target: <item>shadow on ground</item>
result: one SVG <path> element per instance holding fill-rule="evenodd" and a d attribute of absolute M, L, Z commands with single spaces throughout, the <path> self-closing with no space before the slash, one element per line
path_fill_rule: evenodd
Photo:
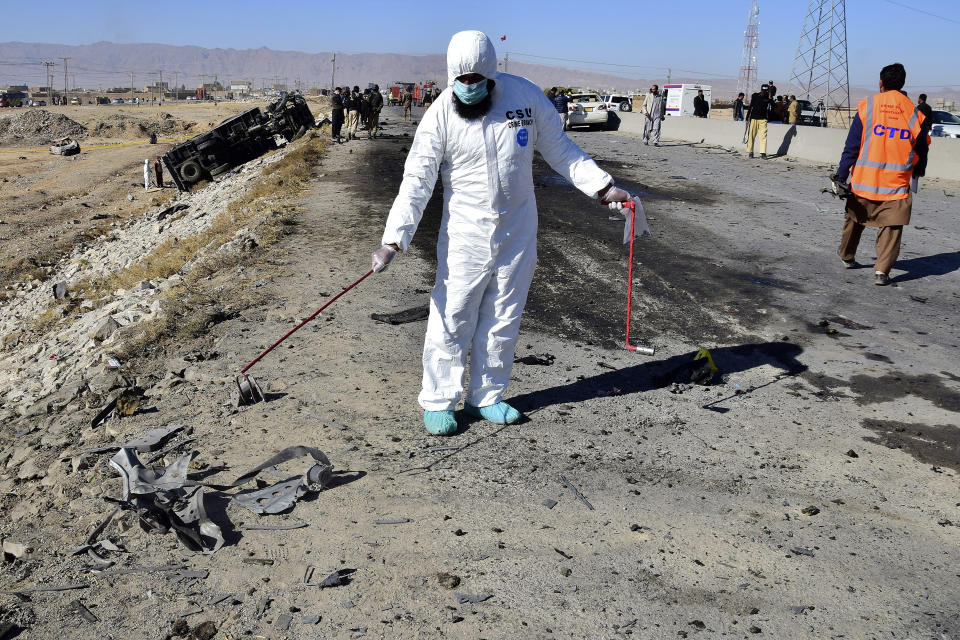
<path fill-rule="evenodd" d="M 624 395 L 653 390 L 670 384 L 669 372 L 691 361 L 696 354 L 696 350 L 661 360 L 651 361 L 558 386 L 513 397 L 509 402 L 522 411 L 528 413 L 558 404 L 580 402 L 613 395 Z M 764 365 L 771 365 L 787 375 L 798 375 L 808 368 L 796 359 L 804 349 L 796 345 L 786 342 L 764 342 L 712 349 L 711 354 L 722 374 L 746 371 Z"/>
<path fill-rule="evenodd" d="M 960 251 L 949 252 L 897 261 L 895 267 L 908 272 L 893 278 L 893 282 L 904 282 L 931 276 L 936 276 L 948 274 L 960 269 Z"/>

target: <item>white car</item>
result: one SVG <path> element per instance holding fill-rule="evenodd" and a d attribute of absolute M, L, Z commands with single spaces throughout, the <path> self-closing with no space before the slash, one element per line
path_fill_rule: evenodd
<path fill-rule="evenodd" d="M 932 125 L 930 131 L 931 137 L 939 137 L 960 138 L 960 117 L 949 112 L 940 110 L 932 110 Z"/>
<path fill-rule="evenodd" d="M 593 128 L 604 128 L 608 120 L 608 109 L 607 104 L 603 102 L 598 94 L 592 93 L 571 94 L 568 106 L 568 127 L 579 126 L 587 126 Z"/>
<path fill-rule="evenodd" d="M 601 101 L 607 105 L 607 109 L 617 111 L 628 112 L 632 111 L 632 104 L 633 100 L 630 96 L 613 94 L 614 95 L 605 95 L 601 96 Z"/>

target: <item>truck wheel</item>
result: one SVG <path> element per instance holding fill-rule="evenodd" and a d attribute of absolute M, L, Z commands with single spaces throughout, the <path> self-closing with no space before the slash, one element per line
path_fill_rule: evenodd
<path fill-rule="evenodd" d="M 197 182 L 201 177 L 203 172 L 199 164 L 192 160 L 188 160 L 180 166 L 179 171 L 181 178 L 186 182 L 191 184 Z"/>

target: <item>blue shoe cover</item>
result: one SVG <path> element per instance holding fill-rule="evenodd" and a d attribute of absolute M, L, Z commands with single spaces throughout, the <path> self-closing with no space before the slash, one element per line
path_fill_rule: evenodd
<path fill-rule="evenodd" d="M 518 421 L 521 417 L 521 413 L 504 401 L 495 404 L 482 407 L 476 407 L 469 404 L 465 404 L 465 411 L 470 415 L 474 417 L 482 418 L 497 424 L 512 424 Z"/>
<path fill-rule="evenodd" d="M 430 434 L 443 436 L 452 435 L 456 433 L 458 427 L 452 410 L 447 410 L 443 411 L 424 411 L 424 423 L 427 430 Z"/>

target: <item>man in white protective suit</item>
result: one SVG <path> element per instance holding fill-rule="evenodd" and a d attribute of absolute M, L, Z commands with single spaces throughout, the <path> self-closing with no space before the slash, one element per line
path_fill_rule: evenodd
<path fill-rule="evenodd" d="M 383 272 L 399 252 L 407 251 L 440 173 L 443 181 L 443 213 L 437 246 L 437 274 L 432 294 L 423 355 L 423 382 L 419 400 L 429 433 L 450 436 L 458 430 L 454 410 L 462 395 L 467 356 L 470 351 L 469 385 L 465 399 L 465 412 L 503 425 L 519 421 L 520 413 L 501 399 L 511 374 L 520 321 L 536 264 L 537 215 L 532 167 L 535 148 L 556 171 L 587 195 L 609 202 L 613 209 L 631 197 L 564 133 L 557 110 L 538 87 L 524 78 L 497 72 L 497 57 L 491 40 L 480 31 L 461 31 L 452 37 L 447 52 L 448 86 L 422 118 L 406 161 L 402 183 L 388 217 L 380 248 L 372 253 L 373 270 Z"/>

